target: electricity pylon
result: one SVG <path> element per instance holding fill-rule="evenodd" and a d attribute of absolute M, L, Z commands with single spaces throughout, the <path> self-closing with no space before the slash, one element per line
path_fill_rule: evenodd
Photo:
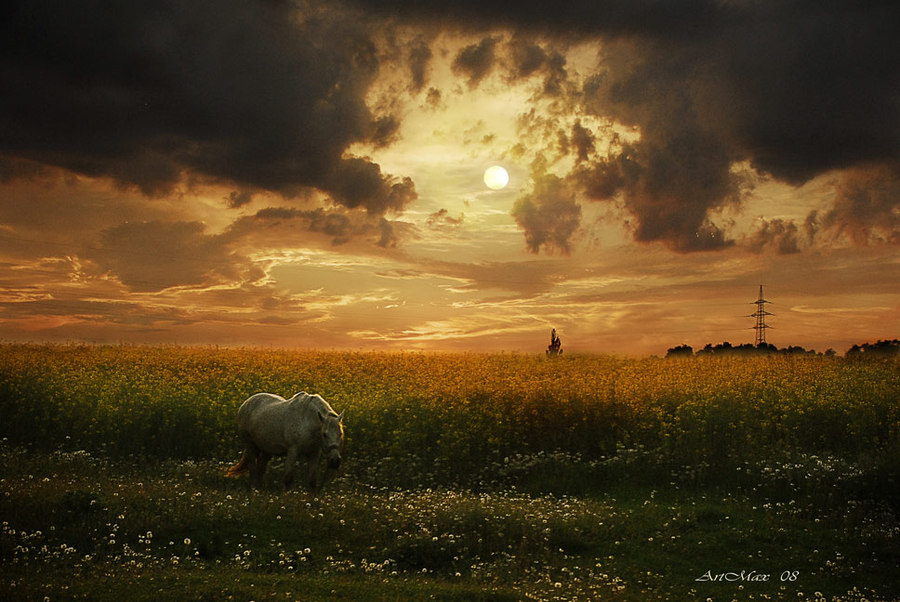
<path fill-rule="evenodd" d="M 759 298 L 754 302 L 757 306 L 756 310 L 750 317 L 756 318 L 756 325 L 752 328 L 756 329 L 755 344 L 756 347 L 766 345 L 766 330 L 771 327 L 766 324 L 765 317 L 776 315 L 765 310 L 765 305 L 771 302 L 764 299 L 763 292 L 763 285 L 761 284 L 759 288 Z"/>

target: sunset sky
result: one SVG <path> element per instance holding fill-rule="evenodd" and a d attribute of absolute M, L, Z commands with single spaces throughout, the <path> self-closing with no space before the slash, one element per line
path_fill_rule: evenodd
<path fill-rule="evenodd" d="M 256 345 L 308 348 L 542 352 L 557 327 L 566 352 L 662 354 L 671 346 L 754 342 L 752 314 L 760 283 L 771 303 L 769 343 L 843 352 L 854 344 L 900 335 L 900 3 L 765 0 L 578 0 L 568 3 L 380 0 L 286 2 L 237 0 L 85 2 L 30 0 L 0 10 L 0 341 Z M 486 187 L 482 174 L 496 164 L 507 169 L 510 183 L 499 191 Z"/>

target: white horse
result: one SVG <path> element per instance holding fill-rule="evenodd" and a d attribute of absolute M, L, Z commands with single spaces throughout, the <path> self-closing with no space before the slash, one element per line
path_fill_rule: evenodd
<path fill-rule="evenodd" d="M 260 489 L 268 461 L 274 456 L 286 456 L 283 481 L 286 491 L 294 480 L 295 465 L 300 458 L 305 458 L 307 465 L 307 482 L 312 492 L 317 492 L 316 475 L 320 458 L 324 451 L 327 467 L 321 486 L 331 477 L 340 465 L 343 440 L 342 413 L 338 415 L 321 396 L 300 392 L 287 400 L 271 393 L 258 393 L 248 398 L 241 406 L 238 413 L 238 431 L 246 447 L 239 462 L 229 469 L 225 476 L 239 476 L 249 471 L 251 484 Z"/>

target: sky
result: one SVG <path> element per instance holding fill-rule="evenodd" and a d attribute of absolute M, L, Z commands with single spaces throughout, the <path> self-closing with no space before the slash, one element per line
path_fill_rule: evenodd
<path fill-rule="evenodd" d="M 843 353 L 853 344 L 900 337 L 900 5 L 895 2 L 831 2 L 799 0 L 576 0 L 567 3 L 392 0 L 147 0 L 70 2 L 33 0 L 5 3 L 0 17 L 0 341 L 272 346 L 311 349 L 543 352 L 555 327 L 567 352 L 661 355 L 671 346 L 753 342 L 758 286 L 765 285 L 768 343 Z M 484 185 L 484 170 L 497 164 L 508 170 L 509 184 L 498 191 Z"/>

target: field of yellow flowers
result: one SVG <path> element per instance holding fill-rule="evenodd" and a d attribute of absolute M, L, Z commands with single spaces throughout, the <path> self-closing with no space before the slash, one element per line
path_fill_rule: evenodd
<path fill-rule="evenodd" d="M 595 458 L 615 455 L 617 448 L 649 448 L 686 463 L 753 457 L 784 448 L 812 453 L 867 454 L 895 444 L 900 436 L 900 373 L 897 362 L 849 362 L 837 358 L 784 356 L 753 358 L 626 359 L 602 356 L 575 356 L 551 360 L 535 355 L 351 353 L 169 347 L 1 345 L 0 350 L 0 411 L 3 417 L 2 435 L 12 443 L 47 449 L 86 449 L 115 457 L 135 454 L 177 459 L 228 458 L 235 454 L 236 409 L 254 392 L 267 391 L 288 397 L 300 390 L 321 394 L 338 411 L 347 411 L 349 450 L 367 459 L 400 458 L 472 468 L 497 457 L 555 451 Z"/>
<path fill-rule="evenodd" d="M 894 599 L 899 576 L 900 363 L 823 357 L 636 359 L 602 356 L 543 357 L 535 355 L 318 352 L 266 349 L 2 344 L 0 348 L 0 511 L 0 559 L 8 568 L 0 583 L 0 597 L 159 598 L 162 592 L 188 588 L 189 597 L 311 599 L 332 593 L 363 599 L 419 598 L 425 591 L 442 599 L 639 599 L 696 597 L 717 599 Z M 317 500 L 302 492 L 280 493 L 276 462 L 265 491 L 256 494 L 221 473 L 239 454 L 235 417 L 242 400 L 261 390 L 289 397 L 299 390 L 320 394 L 345 417 L 346 441 L 342 473 Z"/>

